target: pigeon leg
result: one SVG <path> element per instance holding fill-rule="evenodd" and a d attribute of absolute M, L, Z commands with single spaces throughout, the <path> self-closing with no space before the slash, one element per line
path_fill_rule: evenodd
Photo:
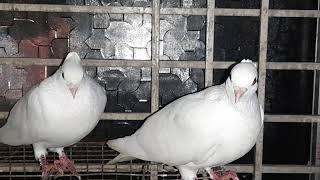
<path fill-rule="evenodd" d="M 35 143 L 33 144 L 34 154 L 35 156 L 38 160 L 40 164 L 40 167 L 42 171 L 42 175 L 43 177 L 47 177 L 55 170 L 53 166 L 48 163 L 46 159 L 47 150 L 46 149 L 42 144 L 43 143 Z"/>
<path fill-rule="evenodd" d="M 221 175 L 221 172 L 223 172 L 219 170 L 215 171 L 214 170 L 210 168 L 206 168 L 207 173 L 208 173 L 211 180 L 221 180 L 222 173 Z"/>
<path fill-rule="evenodd" d="M 182 166 L 178 166 L 180 167 L 176 167 L 178 168 L 181 175 L 181 178 L 184 180 L 198 180 L 197 175 L 197 173 L 198 169 L 191 169 L 188 167 Z"/>
<path fill-rule="evenodd" d="M 58 152 L 59 154 L 59 160 L 55 160 L 54 162 L 55 166 L 58 170 L 58 172 L 63 174 L 64 171 L 68 172 L 68 171 L 70 172 L 74 175 L 78 175 L 78 174 L 75 167 L 74 162 L 68 158 L 66 154 L 62 151 Z"/>

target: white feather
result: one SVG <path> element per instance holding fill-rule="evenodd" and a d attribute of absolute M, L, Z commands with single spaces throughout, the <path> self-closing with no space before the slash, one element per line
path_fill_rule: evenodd
<path fill-rule="evenodd" d="M 257 85 L 253 83 L 257 75 L 256 69 L 251 61 L 245 60 L 234 67 L 232 74 L 234 81 L 229 78 L 224 84 L 217 86 L 210 87 L 200 92 L 185 96 L 169 104 L 159 111 L 147 118 L 142 127 L 136 131 L 133 135 L 113 140 L 109 140 L 107 143 L 110 147 L 120 152 L 120 155 L 110 162 L 110 164 L 120 162 L 135 157 L 143 160 L 159 162 L 171 165 L 177 166 L 181 174 L 183 179 L 194 179 L 198 170 L 202 168 L 225 165 L 239 158 L 247 153 L 254 145 L 262 124 L 262 110 L 259 105 L 256 93 Z M 235 103 L 233 86 L 239 85 L 246 85 L 246 91 L 237 103 Z"/>
<path fill-rule="evenodd" d="M 69 53 L 63 65 L 57 70 L 55 74 L 44 80 L 37 86 L 32 89 L 16 103 L 10 113 L 6 124 L 0 130 L 0 142 L 10 145 L 14 145 L 33 144 L 36 159 L 47 153 L 47 149 L 51 149 L 62 148 L 73 144 L 79 141 L 95 128 L 98 122 L 106 104 L 106 99 L 105 90 L 96 82 L 84 73 L 79 56 L 75 53 Z M 78 88 L 74 98 L 69 89 L 70 84 Z"/>

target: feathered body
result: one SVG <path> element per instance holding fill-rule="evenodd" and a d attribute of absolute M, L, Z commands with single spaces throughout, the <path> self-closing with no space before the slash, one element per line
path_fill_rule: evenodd
<path fill-rule="evenodd" d="M 126 137 L 108 141 L 108 145 L 112 148 L 120 152 L 119 156 L 109 162 L 111 164 L 136 158 L 148 161 L 160 162 L 178 167 L 183 179 L 194 179 L 198 169 L 224 165 L 233 161 L 239 158 L 249 151 L 254 145 L 263 122 L 263 112 L 255 93 L 251 93 L 251 91 L 255 92 L 256 88 L 248 89 L 245 95 L 236 103 L 233 88 L 233 84 L 230 77 L 224 84 L 208 88 L 200 92 L 185 96 L 169 104 L 159 111 L 147 118 L 143 126 L 132 135 Z"/>
<path fill-rule="evenodd" d="M 93 130 L 97 124 L 104 110 L 106 102 L 105 90 L 96 82 L 84 73 L 78 55 L 74 53 L 70 53 L 67 57 L 65 62 L 54 74 L 43 81 L 32 89 L 16 103 L 10 113 L 6 124 L 0 130 L 0 142 L 10 145 L 16 145 L 33 144 L 36 159 L 47 154 L 47 149 L 57 152 L 62 151 L 63 147 L 71 145 L 79 141 Z M 79 82 L 73 79 L 79 79 Z"/>
<path fill-rule="evenodd" d="M 10 112 L 10 115 L 6 123 L 0 130 L 0 141 L 9 145 L 19 145 L 26 144 L 41 143 L 47 148 L 68 146 L 77 142 L 89 133 L 97 124 L 101 114 L 103 112 L 106 100 L 104 90 L 95 82 L 85 75 L 83 81 L 80 86 L 76 96 L 74 99 L 71 95 L 64 92 L 68 92 L 67 87 L 62 86 L 57 77 L 57 73 L 43 81 L 36 87 L 30 91 L 18 101 Z"/>

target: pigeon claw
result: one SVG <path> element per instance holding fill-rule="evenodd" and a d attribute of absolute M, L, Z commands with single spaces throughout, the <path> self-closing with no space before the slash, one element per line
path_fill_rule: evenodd
<path fill-rule="evenodd" d="M 40 161 L 40 166 L 42 171 L 42 175 L 43 179 L 45 179 L 51 175 L 49 174 L 51 174 L 55 171 L 55 167 L 49 164 L 46 159 L 45 156 L 41 156 Z"/>
<path fill-rule="evenodd" d="M 74 162 L 67 157 L 66 155 L 62 155 L 59 159 L 54 161 L 54 165 L 57 170 L 59 174 L 63 175 L 65 171 L 66 172 L 70 172 L 72 174 L 77 176 L 78 174 L 75 167 Z"/>
<path fill-rule="evenodd" d="M 221 171 L 213 171 L 211 168 L 207 171 L 211 180 L 220 180 L 221 178 L 220 177 L 222 176 Z"/>
<path fill-rule="evenodd" d="M 228 171 L 224 172 L 221 178 L 221 180 L 231 180 L 229 179 L 235 180 L 239 180 L 238 176 L 237 176 L 236 172 L 232 171 Z"/>
<path fill-rule="evenodd" d="M 231 180 L 229 179 L 235 180 L 239 180 L 238 176 L 237 176 L 236 172 L 228 170 L 228 171 L 217 170 L 215 171 L 211 169 L 207 170 L 207 171 L 211 180 Z"/>
<path fill-rule="evenodd" d="M 54 162 L 54 166 L 57 171 L 58 174 L 60 175 L 64 175 L 64 169 L 61 165 L 60 161 L 59 160 L 55 160 Z"/>

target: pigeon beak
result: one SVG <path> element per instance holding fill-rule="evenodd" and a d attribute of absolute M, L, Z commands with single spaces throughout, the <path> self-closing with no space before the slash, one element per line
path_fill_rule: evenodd
<path fill-rule="evenodd" d="M 78 89 L 78 87 L 79 86 L 75 85 L 70 84 L 69 86 L 68 84 L 68 87 L 73 97 L 73 99 L 74 99 Z"/>
<path fill-rule="evenodd" d="M 237 103 L 242 95 L 247 91 L 247 88 L 236 86 L 234 87 L 235 99 L 235 103 Z"/>

